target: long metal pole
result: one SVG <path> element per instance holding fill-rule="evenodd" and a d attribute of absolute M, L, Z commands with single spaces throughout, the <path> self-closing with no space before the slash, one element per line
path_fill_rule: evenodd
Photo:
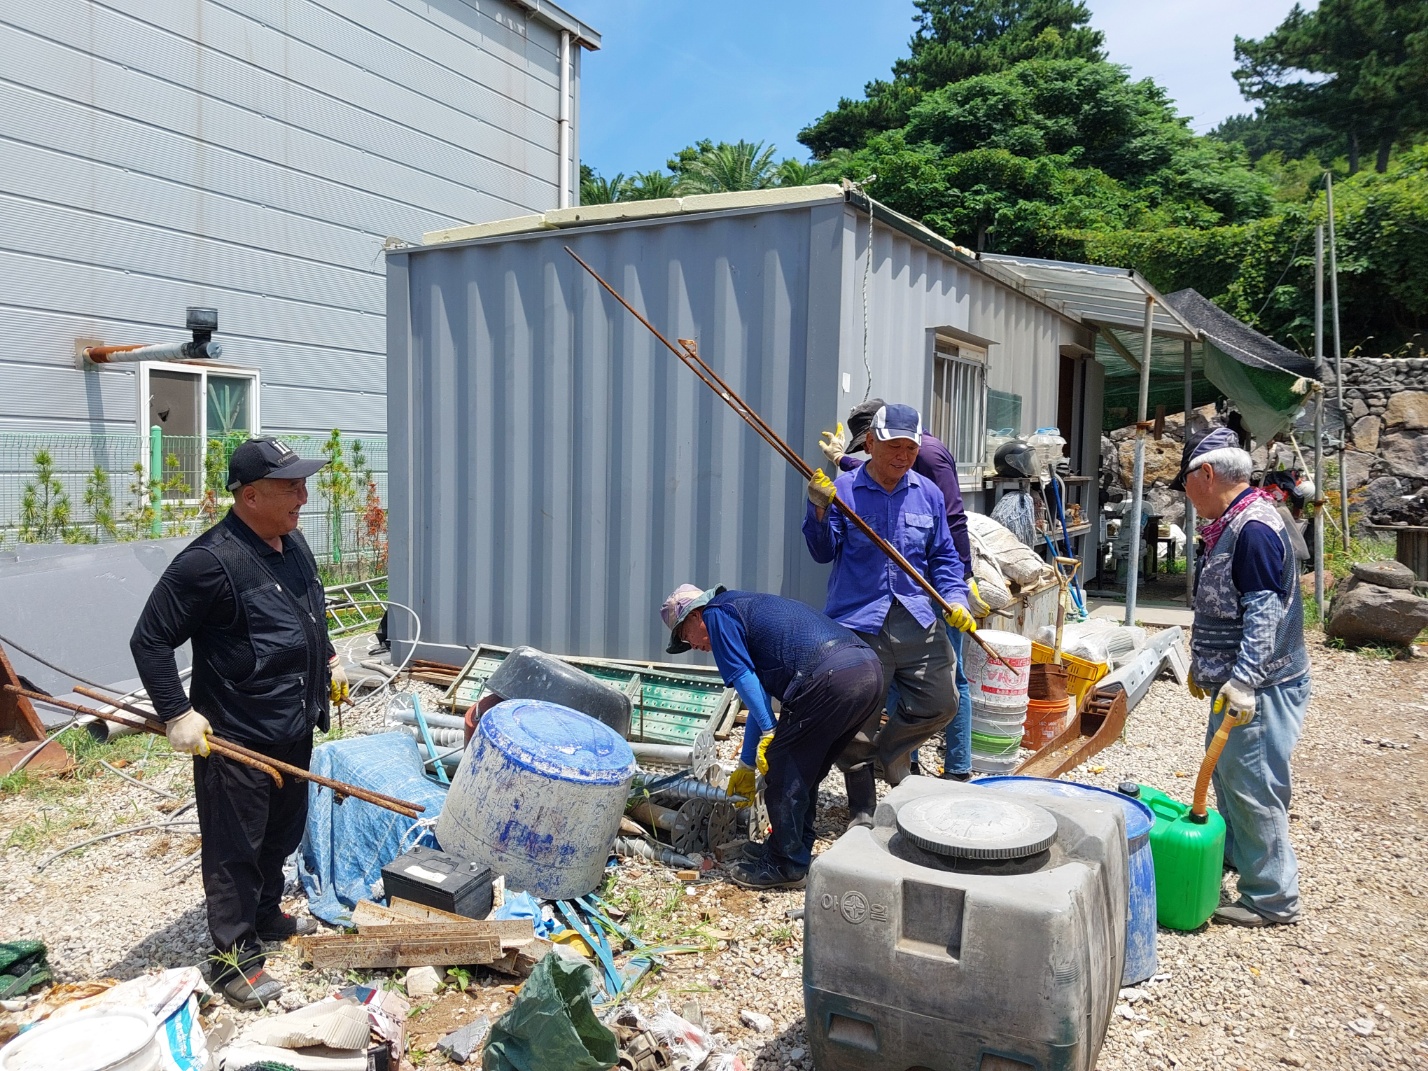
<path fill-rule="evenodd" d="M 570 247 L 564 250 L 591 275 L 598 283 L 721 398 L 808 481 L 815 472 L 699 355 L 693 341 L 681 339 L 679 348 L 667 340 L 657 329 Z M 946 615 L 953 608 L 928 580 L 894 547 L 884 539 L 835 493 L 829 507 L 836 505 L 842 514 L 917 584 Z M 1015 672 L 1012 666 L 973 630 L 968 634 L 992 660 Z"/>
<path fill-rule="evenodd" d="M 1321 627 L 1324 623 L 1324 585 L 1323 524 L 1324 486 L 1323 477 L 1324 337 L 1323 327 L 1324 299 L 1324 229 L 1323 224 L 1316 226 L 1314 317 L 1316 375 L 1320 381 L 1315 384 L 1317 395 L 1314 428 L 1314 476 L 1315 488 L 1314 511 L 1314 540 L 1315 602 Z"/>
<path fill-rule="evenodd" d="M 1329 277 L 1336 384 L 1336 404 L 1340 414 L 1339 457 L 1338 471 L 1340 498 L 1340 517 L 1344 550 L 1349 551 L 1350 539 L 1347 470 L 1345 464 L 1345 453 L 1348 431 L 1343 396 L 1343 377 L 1337 269 L 1332 173 L 1326 172 L 1326 193 L 1328 224 Z"/>
<path fill-rule="evenodd" d="M 1196 513 L 1193 502 L 1185 494 L 1185 525 L 1186 600 L 1188 608 L 1194 606 L 1194 578 L 1196 559 L 1195 537 Z M 1187 339 L 1183 343 L 1184 381 L 1184 420 L 1183 429 L 1184 438 L 1187 443 L 1191 432 L 1191 418 L 1193 411 L 1192 352 L 1194 341 Z"/>
<path fill-rule="evenodd" d="M 1125 625 L 1134 625 L 1139 575 L 1144 485 L 1145 437 L 1149 427 L 1147 419 L 1153 328 L 1154 298 L 1147 294 L 1145 300 L 1142 355 L 1134 459 L 1126 601 Z"/>

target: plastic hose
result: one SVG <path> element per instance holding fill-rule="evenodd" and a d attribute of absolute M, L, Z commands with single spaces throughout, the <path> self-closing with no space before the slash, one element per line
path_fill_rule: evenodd
<path fill-rule="evenodd" d="M 1226 714 L 1213 737 L 1203 760 L 1196 780 L 1191 811 L 1192 820 L 1203 822 L 1207 816 L 1207 797 L 1212 774 L 1228 739 L 1229 733 L 1236 723 Z"/>

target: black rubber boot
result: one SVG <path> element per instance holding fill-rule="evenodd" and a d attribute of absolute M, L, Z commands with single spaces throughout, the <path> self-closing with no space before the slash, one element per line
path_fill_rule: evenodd
<path fill-rule="evenodd" d="M 860 826 L 871 828 L 877 801 L 876 796 L 875 778 L 871 764 L 866 764 L 843 773 L 848 801 L 849 819 L 847 830 Z"/>

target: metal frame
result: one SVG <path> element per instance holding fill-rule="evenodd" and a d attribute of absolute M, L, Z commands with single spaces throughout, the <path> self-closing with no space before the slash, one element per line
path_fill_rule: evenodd
<path fill-rule="evenodd" d="M 150 373 L 157 370 L 194 376 L 198 381 L 199 402 L 198 407 L 198 435 L 205 455 L 207 448 L 207 398 L 208 376 L 212 374 L 227 378 L 242 378 L 251 380 L 251 391 L 249 400 L 251 435 L 261 435 L 261 395 L 262 385 L 260 369 L 202 363 L 144 361 L 135 364 L 136 404 L 135 426 L 142 440 L 146 439 L 150 430 L 146 423 L 150 393 Z M 146 484 L 151 480 L 150 462 L 147 450 L 141 450 L 140 462 L 143 469 L 143 478 Z M 202 490 L 200 485 L 199 495 L 189 501 L 199 501 Z M 200 455 L 200 468 L 204 458 Z"/>
<path fill-rule="evenodd" d="M 370 597 L 371 602 L 385 608 L 385 601 L 377 594 L 374 585 L 386 581 L 387 577 L 383 575 L 366 580 L 331 586 L 324 588 L 326 614 L 330 620 L 328 631 L 329 635 L 341 635 L 368 627 L 373 624 L 374 619 L 368 615 L 364 606 L 354 596 L 353 592 L 362 592 Z M 343 624 L 336 613 L 341 610 L 354 610 L 360 619 L 353 624 Z M 380 614 L 375 620 L 380 621 Z"/>

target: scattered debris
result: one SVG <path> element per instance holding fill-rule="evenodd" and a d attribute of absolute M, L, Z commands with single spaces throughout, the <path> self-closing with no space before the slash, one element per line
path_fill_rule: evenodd
<path fill-rule="evenodd" d="M 476 1020 L 442 1037 L 437 1044 L 437 1049 L 457 1064 L 464 1064 L 475 1054 L 483 1048 L 491 1031 L 491 1021 L 485 1016 L 479 1016 Z"/>
<path fill-rule="evenodd" d="M 410 969 L 405 973 L 404 986 L 408 997 L 415 998 L 432 996 L 439 990 L 441 983 L 440 973 L 434 965 L 421 965 Z"/>
<path fill-rule="evenodd" d="M 744 1009 L 739 1012 L 741 1022 L 751 1029 L 759 1033 L 765 1033 L 773 1029 L 773 1021 L 769 1016 L 748 1009 Z"/>

